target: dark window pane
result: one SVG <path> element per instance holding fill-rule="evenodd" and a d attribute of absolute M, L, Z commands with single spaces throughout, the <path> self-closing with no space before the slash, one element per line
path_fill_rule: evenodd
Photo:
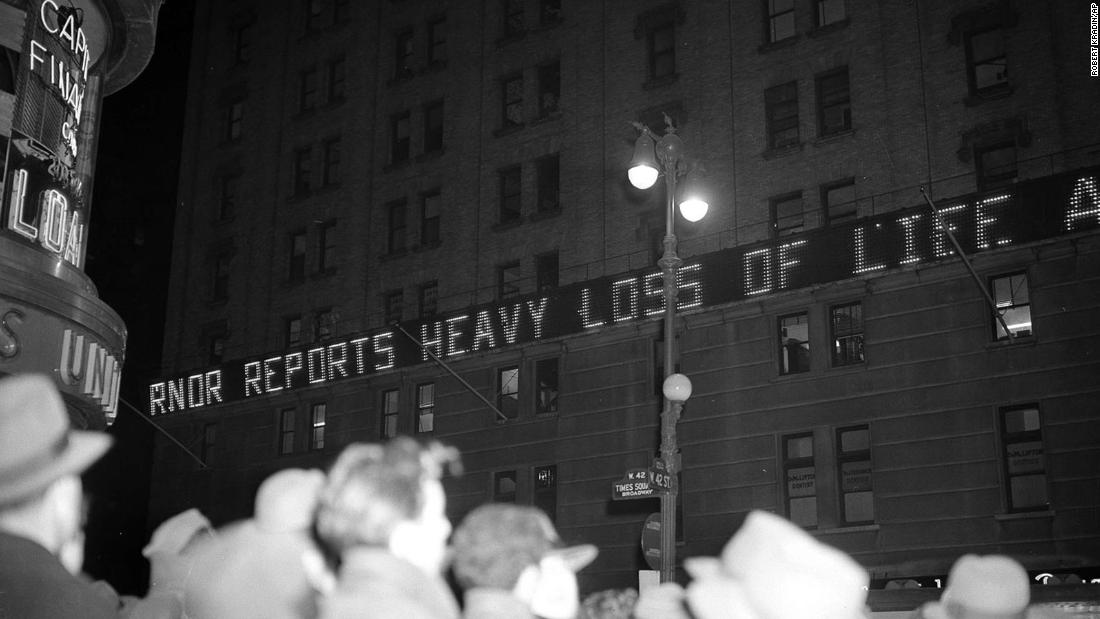
<path fill-rule="evenodd" d="M 780 374 L 789 374 L 809 371 L 810 351 L 807 314 L 803 313 L 779 318 L 779 356 Z"/>

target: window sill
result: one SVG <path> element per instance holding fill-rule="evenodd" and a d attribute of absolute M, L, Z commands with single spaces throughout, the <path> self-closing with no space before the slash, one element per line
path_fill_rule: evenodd
<path fill-rule="evenodd" d="M 535 222 L 554 218 L 560 215 L 562 211 L 561 207 L 559 205 L 558 207 L 551 209 L 540 210 L 532 214 L 528 217 L 528 221 Z"/>
<path fill-rule="evenodd" d="M 855 131 L 854 129 L 849 128 L 844 130 L 838 131 L 820 136 L 813 141 L 813 145 L 817 147 L 845 139 L 854 135 Z"/>
<path fill-rule="evenodd" d="M 778 41 L 764 43 L 757 47 L 757 51 L 762 54 L 793 46 L 800 40 L 801 35 L 796 34 Z"/>
<path fill-rule="evenodd" d="M 526 127 L 526 123 L 519 123 L 519 124 L 504 126 L 494 130 L 492 135 L 495 137 L 501 137 L 515 133 Z"/>
<path fill-rule="evenodd" d="M 643 90 L 652 90 L 668 86 L 678 81 L 679 77 L 678 73 L 672 73 L 672 74 L 659 77 L 653 77 L 646 81 L 642 86 Z"/>
<path fill-rule="evenodd" d="M 500 222 L 493 225 L 491 229 L 494 231 L 503 231 L 513 229 L 519 227 L 522 223 L 522 219 L 517 218 L 516 220 L 505 222 Z"/>
<path fill-rule="evenodd" d="M 1035 338 L 1032 334 L 1027 336 L 1019 336 L 1009 340 L 1008 339 L 992 341 L 986 344 L 986 350 L 996 350 L 1012 348 L 1027 347 L 1035 346 Z"/>
<path fill-rule="evenodd" d="M 1040 510 L 1024 512 L 1016 512 L 993 514 L 994 519 L 998 521 L 1009 521 L 1033 519 L 1044 518 L 1054 518 L 1055 512 L 1050 509 Z"/>
<path fill-rule="evenodd" d="M 398 161 L 392 162 L 383 166 L 383 172 L 391 172 L 408 166 L 412 163 L 410 159 L 403 159 Z"/>
<path fill-rule="evenodd" d="M 866 525 L 840 526 L 834 528 L 824 529 L 814 529 L 809 532 L 816 537 L 850 533 L 876 532 L 880 530 L 880 524 L 870 524 Z"/>
<path fill-rule="evenodd" d="M 811 30 L 807 34 L 807 38 L 816 38 L 824 36 L 848 27 L 850 21 L 847 17 L 843 19 Z"/>
<path fill-rule="evenodd" d="M 406 249 L 402 249 L 391 252 L 383 254 L 380 254 L 378 258 L 380 262 L 386 262 L 404 257 L 409 254 Z"/>
<path fill-rule="evenodd" d="M 791 145 L 775 148 L 769 148 L 762 153 L 762 157 L 766 160 L 771 160 L 795 154 L 801 152 L 803 148 L 803 144 L 800 142 Z"/>
<path fill-rule="evenodd" d="M 1006 98 L 1012 95 L 1014 91 L 1013 85 L 1009 82 L 1005 82 L 982 90 L 972 90 L 968 96 L 964 99 L 964 105 L 968 107 L 972 107 L 980 105 L 987 102 Z"/>
<path fill-rule="evenodd" d="M 533 125 L 541 124 L 558 120 L 562 118 L 562 113 L 559 111 L 553 111 L 537 118 L 530 123 Z"/>
<path fill-rule="evenodd" d="M 442 146 L 423 153 L 415 157 L 415 161 L 418 163 L 422 163 L 441 158 L 446 151 Z"/>

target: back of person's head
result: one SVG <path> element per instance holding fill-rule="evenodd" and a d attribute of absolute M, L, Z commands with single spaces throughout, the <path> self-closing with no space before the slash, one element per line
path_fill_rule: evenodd
<path fill-rule="evenodd" d="M 344 449 L 330 470 L 327 481 L 322 491 L 315 524 L 318 537 L 329 553 L 339 556 L 353 548 L 362 546 L 387 548 L 394 533 L 400 524 L 418 519 L 424 511 L 431 484 L 438 484 L 446 466 L 457 466 L 457 451 L 435 443 L 423 446 L 408 437 L 398 437 L 385 444 L 353 444 Z"/>
<path fill-rule="evenodd" d="M 0 528 L 34 540 L 61 557 L 67 568 L 76 572 L 82 560 L 82 495 L 79 474 L 105 453 L 111 444 L 111 439 L 106 433 L 75 430 L 71 428 L 67 410 L 52 378 L 46 375 L 26 374 L 0 378 Z"/>

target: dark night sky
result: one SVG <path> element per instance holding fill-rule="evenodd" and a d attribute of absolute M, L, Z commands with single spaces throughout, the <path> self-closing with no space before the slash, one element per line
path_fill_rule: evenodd
<path fill-rule="evenodd" d="M 121 399 L 139 408 L 149 379 L 159 374 L 167 282 L 184 110 L 193 4 L 190 0 L 166 0 L 160 11 L 155 51 L 149 65 L 134 82 L 104 99 L 90 219 L 85 270 L 97 287 L 102 300 L 118 312 L 127 325 L 128 333 Z M 147 581 L 147 566 L 140 553 L 148 538 L 146 514 L 153 428 L 122 401 L 112 430 L 117 445 L 88 474 L 85 482 L 92 499 L 87 535 L 86 570 L 95 577 L 107 579 L 120 592 L 142 594 Z"/>

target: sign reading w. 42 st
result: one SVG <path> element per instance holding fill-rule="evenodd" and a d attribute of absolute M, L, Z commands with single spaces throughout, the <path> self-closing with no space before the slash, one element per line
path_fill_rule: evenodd
<path fill-rule="evenodd" d="M 654 468 L 637 468 L 628 470 L 625 476 L 621 479 L 614 482 L 612 500 L 628 500 L 655 497 L 669 490 L 670 484 L 669 474 Z"/>

